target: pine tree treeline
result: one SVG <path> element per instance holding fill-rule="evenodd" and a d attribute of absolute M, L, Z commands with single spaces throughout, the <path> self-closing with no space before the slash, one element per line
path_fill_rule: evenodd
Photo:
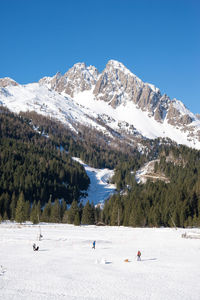
<path fill-rule="evenodd" d="M 178 147 L 170 146 L 162 146 L 159 152 L 160 162 L 155 164 L 155 171 L 166 175 L 170 182 L 166 183 L 160 180 L 153 182 L 149 180 L 144 184 L 137 184 L 134 178 L 134 174 L 131 175 L 130 166 L 123 165 L 124 169 L 118 170 L 122 178 L 118 179 L 120 184 L 119 188 L 126 192 L 112 196 L 110 200 L 106 202 L 102 213 L 103 215 L 102 221 L 109 225 L 116 225 L 120 217 L 120 225 L 129 226 L 175 226 L 179 227 L 194 226 L 200 226 L 200 151 L 195 150 L 182 145 Z M 120 216 L 116 216 L 118 211 Z M 132 180 L 129 179 L 132 175 Z"/>
<path fill-rule="evenodd" d="M 99 222 L 109 225 L 140 226 L 189 226 L 200 226 L 200 151 L 183 146 L 178 146 L 168 141 L 164 144 L 159 141 L 147 141 L 143 144 L 148 150 L 142 154 L 132 147 L 125 145 L 111 147 L 107 140 L 102 137 L 97 131 L 93 130 L 88 135 L 88 129 L 81 127 L 77 136 L 62 124 L 39 115 L 33 112 L 23 113 L 19 116 L 10 112 L 1 106 L 0 111 L 0 218 L 19 221 L 30 220 L 34 223 L 39 221 L 50 222 L 63 222 L 77 225 L 82 224 L 95 224 Z M 71 159 L 70 156 L 77 156 L 92 166 L 100 168 L 105 167 L 115 168 L 115 174 L 112 180 L 117 186 L 117 194 L 113 195 L 105 204 L 103 210 L 96 208 L 88 202 L 83 208 L 79 203 L 79 199 L 82 190 L 86 190 L 89 184 L 89 180 L 83 167 Z M 169 183 L 159 181 L 153 182 L 149 180 L 144 184 L 137 184 L 135 180 L 135 172 L 148 161 L 155 158 L 160 159 L 155 164 L 155 172 L 163 174 L 169 179 Z M 66 210 L 66 204 L 71 204 L 70 209 Z"/>
<path fill-rule="evenodd" d="M 61 152 L 49 138 L 43 136 L 31 127 L 28 121 L 21 117 L 11 113 L 6 109 L 1 106 L 0 113 L 0 216 L 6 215 L 10 219 L 14 219 L 15 210 L 17 206 L 17 200 L 23 192 L 24 201 L 32 204 L 40 202 L 41 206 L 45 205 L 51 194 L 53 199 L 64 199 L 67 204 L 71 203 L 75 198 L 78 202 L 82 190 L 87 190 L 90 181 L 83 167 L 78 163 L 72 160 L 70 156 L 65 151 Z"/>
<path fill-rule="evenodd" d="M 82 224 L 85 225 L 92 225 L 98 223 L 100 220 L 99 208 L 95 208 L 94 205 L 89 203 L 89 200 L 84 207 L 75 200 L 72 203 L 68 210 L 66 203 L 63 199 L 60 202 L 57 198 L 54 202 L 51 202 L 51 197 L 42 209 L 39 201 L 37 204 L 35 200 L 32 205 L 27 201 L 25 200 L 23 192 L 21 192 L 16 202 L 16 207 L 14 210 L 11 220 L 21 223 L 26 221 L 30 221 L 34 224 L 38 224 L 40 222 L 63 223 L 78 225 Z M 4 214 L 3 218 L 0 214 L 0 220 L 8 220 L 7 214 Z"/>

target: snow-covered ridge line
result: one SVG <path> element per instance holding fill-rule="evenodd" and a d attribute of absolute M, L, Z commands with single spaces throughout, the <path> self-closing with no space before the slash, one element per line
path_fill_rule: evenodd
<path fill-rule="evenodd" d="M 165 95 L 161 95 L 160 90 L 151 84 L 145 83 L 119 62 L 111 59 L 107 64 L 103 72 L 99 74 L 98 70 L 92 66 L 87 67 L 84 63 L 77 63 L 63 75 L 59 73 L 52 77 L 45 77 L 37 83 L 22 85 L 17 84 L 9 78 L 0 79 L 0 103 L 6 106 L 12 111 L 19 113 L 21 111 L 35 111 L 46 116 L 56 118 L 76 131 L 76 124 L 82 124 L 90 128 L 94 128 L 112 139 L 118 138 L 112 135 L 112 130 L 120 135 L 126 133 L 134 142 L 137 134 L 144 138 L 155 139 L 159 137 L 164 138 L 169 138 L 179 144 L 183 144 L 200 150 L 200 120 L 186 108 L 182 102 L 175 99 L 171 100 Z"/>

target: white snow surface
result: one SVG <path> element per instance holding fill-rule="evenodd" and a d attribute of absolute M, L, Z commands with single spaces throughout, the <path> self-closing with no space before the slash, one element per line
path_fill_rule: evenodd
<path fill-rule="evenodd" d="M 86 198 L 82 198 L 81 201 L 82 202 L 84 206 L 88 200 L 95 205 L 100 205 L 100 207 L 103 207 L 105 200 L 109 198 L 109 196 L 113 194 L 114 193 L 116 189 L 116 185 L 114 184 L 109 183 L 110 180 L 114 174 L 114 170 L 106 169 L 108 168 L 101 169 L 97 169 L 89 166 L 82 161 L 78 158 L 73 157 L 73 159 L 77 161 L 81 164 L 83 165 L 87 174 L 90 179 L 90 185 L 87 191 L 88 195 Z"/>
<path fill-rule="evenodd" d="M 62 224 L 47 224 L 33 225 L 29 224 L 23 225 L 12 223 L 1 223 L 0 228 L 0 262 L 1 266 L 0 279 L 0 299 L 7 300 L 36 300 L 105 300 L 172 300 L 199 300 L 200 290 L 199 279 L 200 281 L 199 239 L 185 239 L 181 237 L 182 233 L 200 233 L 200 229 L 192 229 L 144 228 L 77 226 Z M 142 252 L 141 261 L 135 260 L 138 249 Z M 34 241 L 39 247 L 39 251 L 33 252 L 32 247 Z M 41 228 L 43 237 L 41 241 L 36 240 Z M 96 239 L 96 250 L 92 249 L 92 241 Z"/>
<path fill-rule="evenodd" d="M 177 128 L 169 124 L 166 118 L 162 124 L 158 122 L 153 118 L 148 116 L 148 112 L 145 112 L 137 108 L 135 104 L 131 102 L 127 102 L 126 105 L 121 104 L 115 109 L 108 104 L 103 101 L 96 101 L 92 92 L 93 91 L 85 91 L 80 93 L 75 96 L 75 101 L 79 103 L 79 104 L 92 110 L 97 114 L 101 114 L 105 113 L 109 116 L 114 120 L 109 123 L 109 126 L 114 129 L 118 129 L 118 122 L 125 121 L 132 125 L 144 136 L 149 138 L 154 139 L 158 137 L 168 137 L 180 144 L 184 144 L 190 147 L 200 149 L 200 143 L 196 140 L 188 139 L 188 133 L 181 131 Z M 200 129 L 200 121 L 194 124 Z M 177 109 L 178 107 L 178 102 L 177 103 Z"/>

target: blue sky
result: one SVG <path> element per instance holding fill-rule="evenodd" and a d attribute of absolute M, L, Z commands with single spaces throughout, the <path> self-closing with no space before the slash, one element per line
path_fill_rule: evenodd
<path fill-rule="evenodd" d="M 95 65 L 101 72 L 109 59 L 115 59 L 121 62 L 135 74 L 144 81 L 155 84 L 164 93 L 168 94 L 171 99 L 175 97 L 180 100 L 194 113 L 200 113 L 200 0 L 86 0 L 0 0 L 0 77 L 10 77 L 21 83 L 27 83 L 37 81 L 44 76 L 52 76 L 58 71 L 64 73 L 77 62 L 84 62 L 88 65 Z"/>

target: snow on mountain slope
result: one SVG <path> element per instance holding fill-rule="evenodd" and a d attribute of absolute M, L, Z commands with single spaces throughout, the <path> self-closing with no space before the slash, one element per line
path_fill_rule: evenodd
<path fill-rule="evenodd" d="M 119 133 L 119 137 L 123 135 L 128 135 L 129 140 L 133 141 L 137 137 L 154 139 L 158 137 L 169 138 L 175 141 L 179 144 L 183 144 L 200 150 L 200 120 L 184 106 L 182 102 L 175 99 L 171 100 L 167 95 L 161 95 L 160 90 L 151 84 L 145 83 L 119 62 L 110 59 L 103 72 L 99 74 L 96 68 L 92 66 L 87 67 L 84 63 L 80 63 L 76 64 L 63 75 L 58 73 L 53 77 L 44 77 L 37 83 L 25 85 L 20 85 L 8 78 L 0 79 L 0 103 L 6 106 L 12 111 L 18 112 L 21 111 L 33 110 L 44 115 L 56 118 L 75 130 L 78 123 L 88 127 L 97 129 L 106 135 L 116 139 L 116 133 Z"/>
<path fill-rule="evenodd" d="M 119 130 L 119 123 L 124 122 L 134 126 L 140 134 L 148 138 L 153 139 L 160 137 L 164 138 L 168 137 L 178 143 L 187 145 L 187 146 L 196 148 L 200 150 L 200 142 L 195 139 L 189 140 L 188 136 L 188 132 L 181 132 L 178 128 L 171 125 L 166 120 L 162 123 L 157 122 L 156 120 L 148 115 L 148 112 L 145 112 L 140 109 L 132 102 L 128 102 L 125 106 L 122 104 L 114 108 L 107 103 L 100 101 L 96 101 L 92 91 L 85 91 L 75 95 L 75 101 L 83 106 L 89 110 L 91 110 L 97 114 L 109 116 L 110 120 L 108 121 L 109 126 L 115 130 Z M 198 120 L 196 123 L 197 128 L 196 130 L 200 129 L 200 123 Z M 126 127 L 126 123 L 124 126 Z"/>
<path fill-rule="evenodd" d="M 0 98 L 3 105 L 7 106 L 10 110 L 18 113 L 21 111 L 35 111 L 38 113 L 46 116 L 55 118 L 71 127 L 74 131 L 75 129 L 72 124 L 78 122 L 83 123 L 88 126 L 92 126 L 98 129 L 103 131 L 105 129 L 95 122 L 85 114 L 83 112 L 78 105 L 76 105 L 72 99 L 68 96 L 64 96 L 53 90 L 51 90 L 45 85 L 41 85 L 37 83 L 33 83 L 26 85 L 10 86 L 3 90 L 0 90 Z"/>
<path fill-rule="evenodd" d="M 84 206 L 88 200 L 95 205 L 99 205 L 103 207 L 105 200 L 109 198 L 109 196 L 115 192 L 116 188 L 115 184 L 110 184 L 109 181 L 112 177 L 114 174 L 114 170 L 104 169 L 98 169 L 90 167 L 79 159 L 74 157 L 73 159 L 77 161 L 84 166 L 85 170 L 87 174 L 90 179 L 90 185 L 87 191 L 88 195 L 86 198 L 80 199 Z"/>

